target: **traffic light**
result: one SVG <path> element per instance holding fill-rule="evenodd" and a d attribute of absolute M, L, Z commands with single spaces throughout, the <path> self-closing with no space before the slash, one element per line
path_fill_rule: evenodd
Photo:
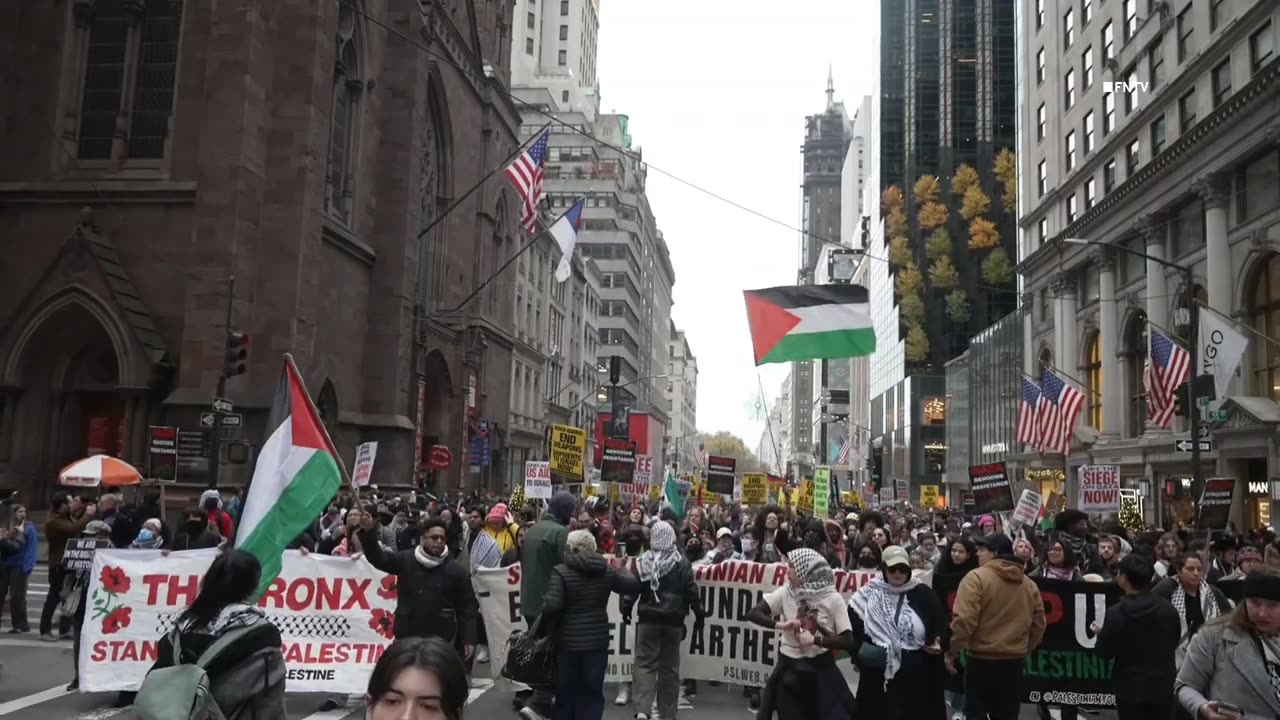
<path fill-rule="evenodd" d="M 249 339 L 248 334 L 237 332 L 228 332 L 223 373 L 224 377 L 233 377 L 245 373 L 247 369 L 247 363 Z"/>
<path fill-rule="evenodd" d="M 616 385 L 620 382 L 621 364 L 621 356 L 610 356 L 609 367 L 609 380 L 611 385 Z"/>
<path fill-rule="evenodd" d="M 1175 393 L 1175 414 L 1180 417 L 1189 418 L 1192 406 L 1191 391 L 1191 383 L 1185 382 L 1176 388 Z"/>

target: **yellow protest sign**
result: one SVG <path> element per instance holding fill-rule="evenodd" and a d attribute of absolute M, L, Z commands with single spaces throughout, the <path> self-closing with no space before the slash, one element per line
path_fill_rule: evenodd
<path fill-rule="evenodd" d="M 582 497 L 585 498 L 589 498 L 596 497 L 598 492 L 598 485 L 583 484 Z"/>
<path fill-rule="evenodd" d="M 935 485 L 925 485 L 921 487 L 921 506 L 925 508 L 936 509 L 939 507 L 939 486 Z"/>
<path fill-rule="evenodd" d="M 665 484 L 664 480 L 659 482 L 652 482 L 649 487 L 649 493 L 648 497 L 651 502 L 658 502 L 662 497 L 663 487 Z"/>
<path fill-rule="evenodd" d="M 851 491 L 841 492 L 841 500 L 844 505 L 850 507 L 861 507 L 861 496 L 859 493 Z"/>
<path fill-rule="evenodd" d="M 742 476 L 742 483 L 741 502 L 748 505 L 761 506 L 767 504 L 768 484 L 767 475 L 763 473 L 747 473 Z"/>
<path fill-rule="evenodd" d="M 550 470 L 554 476 L 560 476 L 563 482 L 581 482 L 584 478 L 583 474 L 586 445 L 586 432 L 579 428 L 556 424 L 552 429 L 550 455 Z"/>
<path fill-rule="evenodd" d="M 813 479 L 806 479 L 801 481 L 798 492 L 794 497 L 795 509 L 798 511 L 812 514 L 814 510 L 815 487 Z"/>
<path fill-rule="evenodd" d="M 608 495 L 610 503 L 615 505 L 621 502 L 621 486 L 617 483 L 610 483 Z"/>

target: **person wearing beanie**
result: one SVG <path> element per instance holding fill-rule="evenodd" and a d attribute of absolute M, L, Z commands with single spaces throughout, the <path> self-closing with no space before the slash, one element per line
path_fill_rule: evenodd
<path fill-rule="evenodd" d="M 968 656 L 964 679 L 965 713 L 967 717 L 1017 718 L 1023 698 L 1022 679 L 1026 657 L 1041 643 L 1046 626 L 1045 607 L 1037 584 L 1025 575 L 1023 563 L 1013 553 L 1013 541 L 1001 532 L 975 538 L 980 566 L 966 574 L 961 581 L 953 604 L 952 635 L 945 659 L 948 670 L 955 673 L 957 656 L 967 650 Z"/>
<path fill-rule="evenodd" d="M 542 612 L 544 599 L 548 591 L 554 568 L 562 563 L 569 532 L 568 528 L 577 507 L 577 501 L 571 493 L 562 490 L 555 493 L 548 503 L 548 510 L 526 534 L 522 555 L 520 596 L 522 614 L 530 627 Z M 518 713 L 526 720 L 541 720 L 550 716 L 552 709 L 552 695 L 550 687 L 535 687 Z"/>
<path fill-rule="evenodd" d="M 512 516 L 508 506 L 504 503 L 497 503 L 489 511 L 487 515 L 484 530 L 497 544 L 503 556 L 514 549 L 517 545 L 517 538 L 519 527 Z"/>
<path fill-rule="evenodd" d="M 1234 571 L 1222 580 L 1242 580 L 1249 574 L 1260 567 L 1263 563 L 1263 555 L 1255 546 L 1247 545 L 1238 550 L 1235 560 L 1236 567 Z"/>
<path fill-rule="evenodd" d="M 555 718 L 602 718 L 605 706 L 604 684 L 608 663 L 612 627 L 608 618 L 608 603 L 614 594 L 633 594 L 641 592 L 641 583 L 634 575 L 618 572 L 611 568 L 599 551 L 594 535 L 589 530 L 576 530 L 568 533 L 562 562 L 554 567 L 542 609 L 544 620 L 553 621 L 557 665 L 554 710 Z"/>
<path fill-rule="evenodd" d="M 1100 627 L 1096 622 L 1090 629 L 1097 634 L 1095 650 L 1104 657 L 1114 659 L 1112 674 L 1119 720 L 1169 719 L 1173 717 L 1173 699 L 1168 691 L 1177 674 L 1174 658 L 1181 631 L 1178 615 L 1171 602 L 1149 591 L 1155 576 L 1153 564 L 1141 555 L 1127 555 L 1115 567 L 1115 581 L 1124 594 L 1120 601 L 1108 608 Z"/>
<path fill-rule="evenodd" d="M 1206 624 L 1192 639 L 1174 685 L 1177 700 L 1183 710 L 1197 720 L 1249 720 L 1280 717 L 1280 631 L 1280 574 L 1270 568 L 1260 568 L 1246 576 L 1243 582 L 1243 601 L 1224 617 Z"/>

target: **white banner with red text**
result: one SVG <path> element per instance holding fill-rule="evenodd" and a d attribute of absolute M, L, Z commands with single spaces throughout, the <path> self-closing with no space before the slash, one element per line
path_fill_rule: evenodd
<path fill-rule="evenodd" d="M 286 550 L 282 572 L 258 604 L 282 633 L 288 692 L 364 693 L 372 668 L 391 639 L 396 596 L 394 578 L 374 569 L 368 562 Z M 171 630 L 176 619 L 196 597 L 202 579 L 219 550 L 178 551 L 165 556 L 154 550 L 99 550 L 95 555 L 81 638 L 80 683 L 82 692 L 136 690 L 156 660 L 159 640 Z"/>
<path fill-rule="evenodd" d="M 786 570 L 785 565 L 728 561 L 715 565 L 695 566 L 695 580 L 709 615 L 701 632 L 693 633 L 693 615 L 687 617 L 680 671 L 681 678 L 763 687 L 773 669 L 778 651 L 778 634 L 749 622 L 747 615 L 759 602 L 762 595 L 784 585 Z M 506 660 L 506 640 L 513 631 L 526 628 L 520 602 L 521 565 L 498 569 L 482 569 L 472 576 L 489 640 L 491 663 L 495 673 L 500 671 Z M 607 682 L 630 681 L 633 673 L 634 626 L 623 623 L 616 596 L 607 604 L 611 631 L 610 654 L 606 677 Z M 847 599 L 874 577 L 876 573 L 836 571 L 836 586 Z M 611 559 L 615 566 L 624 561 Z"/>

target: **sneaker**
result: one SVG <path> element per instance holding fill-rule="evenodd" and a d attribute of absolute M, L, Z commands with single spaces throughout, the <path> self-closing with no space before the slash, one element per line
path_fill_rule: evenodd
<path fill-rule="evenodd" d="M 79 687 L 79 683 L 78 678 L 69 683 L 66 687 L 67 692 L 71 692 L 78 691 Z"/>
<path fill-rule="evenodd" d="M 47 633 L 41 634 L 40 639 L 46 642 L 54 642 L 58 640 L 58 638 L 52 634 Z"/>
<path fill-rule="evenodd" d="M 518 715 L 525 720 L 547 720 L 545 718 L 531 707 L 526 706 L 519 710 Z"/>
<path fill-rule="evenodd" d="M 26 634 L 30 632 L 30 629 L 11 628 L 7 633 L 13 635 L 22 634 Z"/>
<path fill-rule="evenodd" d="M 615 706 L 626 706 L 630 701 L 630 683 L 622 683 L 619 688 L 619 692 L 615 700 Z"/>
<path fill-rule="evenodd" d="M 760 705 L 760 696 L 756 693 L 752 693 L 749 697 L 749 703 L 748 701 L 749 711 L 754 712 L 758 712 Z"/>
<path fill-rule="evenodd" d="M 643 712 L 639 712 L 635 714 L 635 720 L 649 720 L 649 716 Z"/>
<path fill-rule="evenodd" d="M 477 646 L 475 658 L 477 663 L 488 663 L 490 659 L 489 651 L 486 645 L 481 644 Z"/>

